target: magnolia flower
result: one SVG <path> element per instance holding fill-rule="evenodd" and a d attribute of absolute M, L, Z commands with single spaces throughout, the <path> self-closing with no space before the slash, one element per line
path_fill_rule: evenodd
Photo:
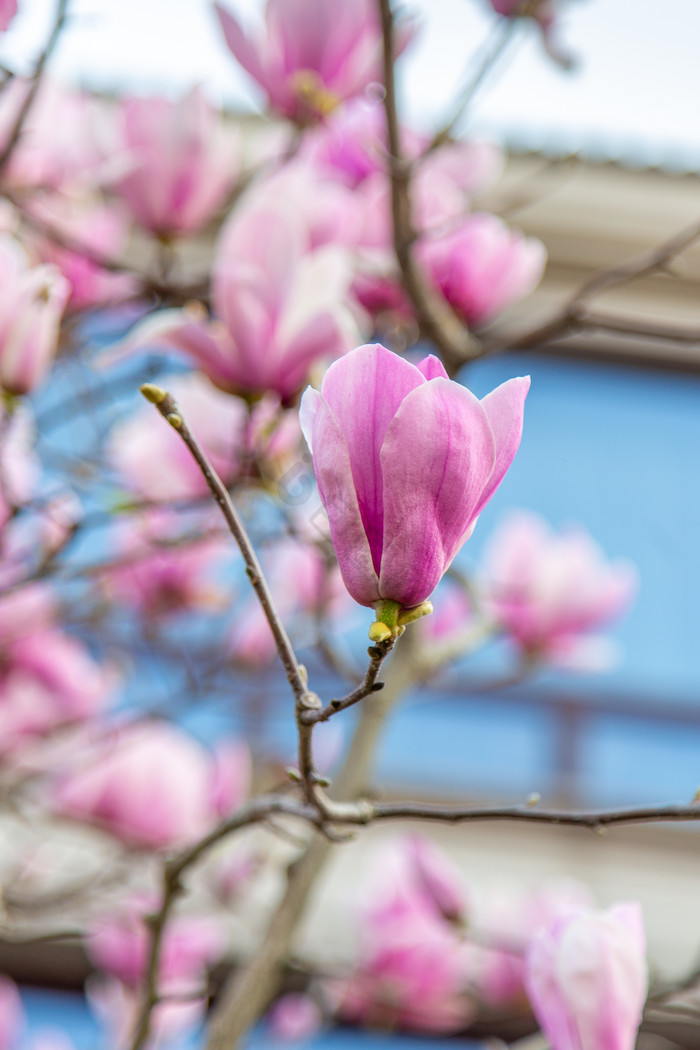
<path fill-rule="evenodd" d="M 391 1029 L 398 1027 L 417 1031 L 446 1033 L 460 1031 L 474 1016 L 474 1005 L 467 992 L 470 977 L 468 952 L 457 928 L 447 921 L 439 904 L 462 905 L 461 888 L 447 860 L 436 851 L 430 850 L 429 868 L 420 869 L 428 854 L 417 847 L 421 860 L 417 863 L 417 852 L 400 843 L 383 851 L 358 921 L 360 956 L 355 971 L 348 980 L 330 987 L 337 998 L 340 1016 L 353 1022 L 372 1024 Z"/>
<path fill-rule="evenodd" d="M 50 78 L 43 76 L 37 93 L 22 126 L 22 131 L 2 176 L 2 182 L 21 192 L 23 200 L 32 199 L 26 191 L 31 188 L 43 191 L 80 192 L 97 184 L 104 161 L 92 135 L 96 121 L 95 100 L 87 94 L 69 90 Z M 4 85 L 0 98 L 0 149 L 6 146 L 28 94 L 36 87 L 33 78 L 14 77 Z M 7 0 L 0 0 L 0 20 L 3 3 Z"/>
<path fill-rule="evenodd" d="M 300 414 L 304 434 L 312 452 L 318 487 L 329 518 L 331 534 L 346 588 L 357 602 L 370 607 L 385 599 L 410 609 L 428 598 L 460 548 L 472 532 L 478 515 L 500 484 L 519 446 L 529 378 L 517 378 L 504 383 L 481 401 L 462 385 L 449 381 L 441 363 L 430 355 L 416 367 L 377 344 L 362 346 L 334 363 L 325 374 L 320 393 L 309 388 L 303 396 Z"/>
<path fill-rule="evenodd" d="M 344 252 L 329 243 L 314 251 L 310 228 L 302 214 L 285 197 L 262 194 L 234 213 L 224 227 L 218 244 L 214 266 L 212 297 L 215 321 L 208 321 L 204 309 L 165 310 L 138 328 L 129 341 L 130 348 L 154 346 L 182 351 L 203 370 L 216 385 L 228 392 L 254 394 L 271 391 L 290 401 L 307 379 L 311 367 L 319 358 L 335 358 L 349 349 L 353 327 L 344 300 L 351 279 Z"/>
<path fill-rule="evenodd" d="M 60 727 L 78 723 L 96 715 L 104 706 L 115 682 L 114 672 L 94 662 L 82 644 L 55 626 L 56 608 L 51 592 L 43 586 L 35 585 L 22 588 L 3 598 L 0 604 L 0 753 L 15 755 L 32 740 L 44 737 Z"/>
<path fill-rule="evenodd" d="M 604 913 L 583 912 L 560 919 L 537 935 L 528 953 L 526 969 L 526 987 L 535 1014 L 553 1050 L 633 1050 L 646 996 L 648 979 L 645 957 L 645 939 L 641 909 L 637 903 L 623 903 L 614 906 Z"/>
<path fill-rule="evenodd" d="M 245 470 L 251 470 L 257 464 L 274 476 L 287 465 L 296 452 L 300 437 L 296 413 L 280 414 L 278 402 L 273 398 L 262 400 L 249 413 L 243 401 L 223 393 L 202 375 L 188 375 L 173 379 L 167 385 L 222 478 L 228 485 Z M 110 458 L 125 488 L 146 500 L 166 503 L 208 495 L 208 487 L 199 469 L 177 434 L 163 424 L 151 407 L 142 402 L 136 412 L 113 428 L 109 448 Z M 149 456 L 143 456 L 143 447 L 149 447 Z"/>
<path fill-rule="evenodd" d="M 20 245 L 10 235 L 0 235 L 0 386 L 5 392 L 18 395 L 27 393 L 40 384 L 51 366 L 58 344 L 60 318 L 69 296 L 70 286 L 57 268 L 50 265 L 30 267 L 27 257 Z"/>
<path fill-rule="evenodd" d="M 467 936 L 474 935 L 470 943 L 471 982 L 480 999 L 493 1008 L 501 1009 L 521 1005 L 526 997 L 524 985 L 524 955 L 533 938 L 544 928 L 551 926 L 557 919 L 595 907 L 589 888 L 576 881 L 559 879 L 542 882 L 533 890 L 525 890 L 504 884 L 491 885 L 473 899 Z"/>
<path fill-rule="evenodd" d="M 246 794 L 250 771 L 250 756 L 244 744 L 226 747 L 213 754 L 181 728 L 165 722 L 142 722 L 126 726 L 99 742 L 81 763 L 76 762 L 73 769 L 55 786 L 54 803 L 58 810 L 77 819 L 93 823 L 128 843 L 154 849 L 184 844 L 197 838 L 240 804 Z"/>
<path fill-rule="evenodd" d="M 237 60 L 265 91 L 271 107 L 280 114 L 301 124 L 312 123 L 327 116 L 339 103 L 362 93 L 370 84 L 381 80 L 382 33 L 375 0 L 335 0 L 331 5 L 325 0 L 268 0 L 265 13 L 265 35 L 248 35 L 231 11 L 217 2 L 215 8 L 228 46 Z M 399 51 L 407 43 L 411 33 L 411 26 L 405 23 L 399 26 Z"/>
<path fill-rule="evenodd" d="M 192 233 L 207 223 L 222 205 L 236 177 L 236 166 L 231 148 L 221 138 L 217 124 L 217 114 L 200 90 L 194 87 L 183 99 L 172 101 L 162 98 L 128 98 L 122 104 L 120 146 L 125 155 L 126 171 L 114 180 L 113 187 L 141 226 L 160 236 Z"/>
<path fill-rule="evenodd" d="M 507 307 L 528 295 L 540 281 L 546 261 L 546 249 L 536 238 L 526 238 L 511 229 L 499 218 L 487 213 L 478 213 L 471 216 L 455 230 L 442 236 L 428 237 L 420 242 L 418 254 L 428 277 L 454 309 L 472 326 L 482 326 Z"/>
<path fill-rule="evenodd" d="M 143 897 L 136 897 L 123 904 L 117 912 L 98 916 L 92 923 L 86 939 L 86 948 L 89 956 L 98 969 L 116 978 L 129 988 L 136 990 L 145 976 L 148 964 L 149 936 L 146 915 L 156 907 L 156 902 Z M 207 969 L 223 954 L 226 947 L 226 935 L 219 922 L 208 916 L 176 915 L 170 919 L 165 930 L 159 964 L 159 987 L 162 994 L 184 994 L 189 991 L 201 989 Z"/>
<path fill-rule="evenodd" d="M 484 603 L 491 615 L 525 654 L 568 665 L 585 667 L 600 648 L 589 633 L 611 622 L 631 604 L 638 586 L 638 576 L 633 564 L 623 560 L 607 562 L 601 549 L 584 530 L 574 527 L 557 535 L 539 515 L 523 511 L 512 513 L 491 536 L 485 549 L 481 585 Z"/>
<path fill-rule="evenodd" d="M 226 601 L 226 592 L 215 584 L 228 560 L 229 545 L 216 538 L 202 541 L 185 541 L 181 535 L 180 523 L 177 517 L 166 510 L 148 514 L 138 524 L 131 520 L 115 530 L 114 544 L 121 554 L 115 564 L 106 566 L 100 578 L 108 596 L 138 612 L 146 621 L 155 621 L 182 613 L 221 609 Z"/>
<path fill-rule="evenodd" d="M 129 274 L 110 272 L 99 266 L 96 257 L 118 258 L 126 240 L 126 217 L 118 205 L 107 205 L 86 197 L 70 197 L 54 194 L 32 200 L 27 206 L 33 216 L 69 243 L 84 248 L 83 252 L 70 250 L 48 236 L 35 235 L 32 240 L 42 260 L 55 265 L 69 282 L 70 288 L 69 309 L 76 311 L 94 306 L 118 302 L 133 294 L 139 286 Z"/>

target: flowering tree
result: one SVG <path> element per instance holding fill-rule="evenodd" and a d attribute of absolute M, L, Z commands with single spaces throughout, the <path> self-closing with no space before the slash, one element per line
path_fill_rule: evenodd
<path fill-rule="evenodd" d="M 627 562 L 609 562 L 583 529 L 558 534 L 528 511 L 516 514 L 493 534 L 478 574 L 467 582 L 455 561 L 518 452 L 530 378 L 513 377 L 480 400 L 461 382 L 463 365 L 502 348 L 536 345 L 582 325 L 596 290 L 660 267 L 699 234 L 697 229 L 580 289 L 546 324 L 501 344 L 487 325 L 533 290 L 545 268 L 545 248 L 477 205 L 500 165 L 495 149 L 455 137 L 454 128 L 501 45 L 490 54 L 447 124 L 429 137 L 401 123 L 393 72 L 417 27 L 385 0 L 267 0 L 264 26 L 247 30 L 229 6 L 215 5 L 227 46 L 266 96 L 268 119 L 245 133 L 220 117 L 198 87 L 179 100 L 126 98 L 112 108 L 53 86 L 45 71 L 67 14 L 60 0 L 53 32 L 30 77 L 0 83 L 0 385 L 4 397 L 0 422 L 0 778 L 16 845 L 2 857 L 6 936 L 40 939 L 66 908 L 95 970 L 87 991 L 111 1047 L 172 1046 L 203 1023 L 208 1050 L 232 1049 L 274 1002 L 270 1023 L 281 1034 L 300 1039 L 330 1018 L 435 1033 L 458 1033 L 485 1016 L 494 1034 L 514 1011 L 541 1028 L 554 1050 L 632 1050 L 649 988 L 639 905 L 627 901 L 599 913 L 583 886 L 551 884 L 512 900 L 473 900 L 461 874 L 428 840 L 413 835 L 387 851 L 361 914 L 358 958 L 348 972 L 319 975 L 303 993 L 280 994 L 295 930 L 326 859 L 351 830 L 409 818 L 451 823 L 504 819 L 600 828 L 617 823 L 699 819 L 696 805 L 593 812 L 547 811 L 533 803 L 494 807 L 374 800 L 367 790 L 380 731 L 400 698 L 501 635 L 510 641 L 521 674 L 590 662 L 591 639 L 633 601 L 637 574 Z M 286 884 L 254 933 L 248 957 L 224 981 L 210 1011 L 207 977 L 232 948 L 220 915 L 243 915 L 251 894 L 286 862 Z M 278 657 L 287 676 L 298 757 L 285 771 L 255 750 L 255 721 L 265 721 L 270 666 Z M 254 690 L 250 734 L 223 735 L 208 748 L 187 728 L 194 703 L 213 697 L 242 697 Z M 491 2 L 500 41 L 534 19 L 549 54 L 562 63 L 553 1 Z M 349 666 L 336 642 L 355 615 L 353 602 L 370 610 L 368 664 Z M 347 686 L 337 697 L 319 696 L 297 654 L 314 646 Z M 11 980 L 0 983 L 0 1044 L 16 1047 L 22 1008 Z M 326 774 L 340 745 L 330 732 L 353 706 L 359 713 L 333 783 Z M 153 666 L 165 676 L 166 694 L 153 699 Z M 0 29 L 10 25 L 17 3 L 0 4 Z M 208 236 L 215 242 L 205 273 L 197 267 Z M 28 900 L 38 918 L 30 930 L 19 921 Z M 150 404 L 132 408 L 137 386 Z"/>

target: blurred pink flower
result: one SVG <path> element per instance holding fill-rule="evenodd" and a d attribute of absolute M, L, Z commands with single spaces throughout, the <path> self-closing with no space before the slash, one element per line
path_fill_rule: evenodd
<path fill-rule="evenodd" d="M 468 976 L 468 956 L 458 933 L 437 909 L 432 893 L 425 894 L 425 886 L 415 879 L 415 863 L 401 845 L 383 852 L 360 919 L 360 957 L 355 971 L 349 980 L 331 986 L 340 1016 L 355 1023 L 426 1032 L 446 1033 L 460 1030 L 473 1018 L 475 1008 L 466 991 Z"/>
<path fill-rule="evenodd" d="M 497 216 L 479 212 L 466 219 L 458 228 L 441 236 L 427 237 L 419 243 L 418 256 L 429 279 L 470 326 L 481 327 L 507 307 L 528 295 L 539 282 L 545 266 L 546 252 L 543 245 L 534 238 L 526 238 L 511 229 Z"/>
<path fill-rule="evenodd" d="M 275 1003 L 268 1016 L 268 1029 L 271 1036 L 276 1039 L 292 1042 L 308 1040 L 320 1030 L 322 1023 L 322 1015 L 316 1002 L 307 995 L 299 993 L 289 993 L 280 997 Z"/>
<path fill-rule="evenodd" d="M 149 937 L 145 916 L 157 907 L 157 901 L 138 896 L 126 902 L 115 912 L 98 916 L 92 923 L 86 938 L 86 950 L 94 965 L 101 971 L 116 978 L 130 989 L 137 990 L 144 977 L 148 963 Z M 220 922 L 213 917 L 177 914 L 169 920 L 164 932 L 158 977 L 160 994 L 183 995 L 201 990 L 208 969 L 223 955 L 227 946 L 227 936 Z"/>
<path fill-rule="evenodd" d="M 648 975 L 645 957 L 645 939 L 641 909 L 637 903 L 622 903 L 601 913 L 583 912 L 559 919 L 540 933 L 533 942 L 527 957 L 526 986 L 534 1012 L 553 1050 L 633 1050 L 647 993 Z"/>
<path fill-rule="evenodd" d="M 237 60 L 265 91 L 271 108 L 282 115 L 301 124 L 311 123 L 328 116 L 342 101 L 361 94 L 370 84 L 381 80 L 382 33 L 376 6 L 371 0 L 336 0 L 332 5 L 323 0 L 268 0 L 265 13 L 265 34 L 248 35 L 234 15 L 219 2 L 214 5 L 228 46 Z M 398 50 L 405 46 L 412 32 L 412 26 L 405 21 L 398 26 Z"/>
<path fill-rule="evenodd" d="M 417 165 L 412 184 L 413 221 L 422 238 L 417 245 L 417 258 L 422 259 L 423 245 L 442 241 L 452 236 L 465 225 L 473 200 L 496 178 L 504 162 L 499 150 L 485 143 L 457 142 L 448 144 L 430 154 Z M 353 295 L 372 316 L 393 313 L 404 319 L 412 317 L 412 308 L 399 279 L 393 245 L 390 184 L 384 169 L 380 168 L 367 174 L 356 187 L 346 208 L 349 215 L 337 235 L 355 252 L 356 272 L 352 287 Z"/>
<path fill-rule="evenodd" d="M 525 954 L 532 940 L 540 931 L 558 919 L 593 907 L 594 903 L 589 890 L 581 883 L 571 880 L 554 880 L 545 882 L 534 890 L 525 891 L 505 886 L 496 886 L 488 889 L 484 895 L 475 897 L 470 915 L 470 928 L 475 938 L 469 942 L 471 982 L 479 997 L 492 1008 L 504 1008 L 518 1006 L 525 999 Z"/>
<path fill-rule="evenodd" d="M 137 282 L 127 274 L 111 272 L 99 266 L 91 256 L 118 259 L 125 243 L 127 232 L 125 218 L 121 211 L 112 204 L 108 206 L 88 197 L 69 197 L 55 194 L 32 200 L 27 206 L 48 231 L 55 231 L 58 236 L 57 240 L 41 233 L 34 238 L 39 255 L 45 262 L 55 264 L 71 286 L 67 309 L 75 311 L 116 302 L 132 296 L 138 288 Z M 84 255 L 61 245 L 60 240 L 84 247 Z"/>
<path fill-rule="evenodd" d="M 137 328 L 128 343 L 131 348 L 149 346 L 183 351 L 223 391 L 252 393 L 275 392 L 282 400 L 291 400 L 308 377 L 310 368 L 318 360 L 336 358 L 349 349 L 355 329 L 344 301 L 351 277 L 343 250 L 329 244 L 312 250 L 310 226 L 290 201 L 281 196 L 274 200 L 263 194 L 251 202 L 244 201 L 224 226 L 217 246 L 213 274 L 212 302 L 216 320 L 211 322 L 187 310 L 165 310 Z"/>
<path fill-rule="evenodd" d="M 106 565 L 101 577 L 104 588 L 111 599 L 130 607 L 150 622 L 188 612 L 222 609 L 227 599 L 226 591 L 217 585 L 217 578 L 231 551 L 231 545 L 222 538 L 184 542 L 178 539 L 182 532 L 179 519 L 162 510 L 156 516 L 152 513 L 138 524 L 131 520 L 115 533 L 113 549 L 118 551 L 116 565 Z"/>
<path fill-rule="evenodd" d="M 405 846 L 411 871 L 417 886 L 434 906 L 439 914 L 448 922 L 462 922 L 466 919 L 467 909 L 467 900 L 464 885 L 457 871 L 445 855 L 427 839 L 419 835 L 413 835 L 407 838 Z"/>
<path fill-rule="evenodd" d="M 58 728 L 88 719 L 102 710 L 115 683 L 113 671 L 94 662 L 82 644 L 54 625 L 55 610 L 53 598 L 47 589 L 35 584 L 16 591 L 0 601 L 0 751 L 6 754 L 15 752 L 33 739 L 47 735 Z"/>
<path fill-rule="evenodd" d="M 93 128 L 96 121 L 95 102 L 89 95 L 67 89 L 49 78 L 43 78 L 37 94 L 22 127 L 22 133 L 2 176 L 3 183 L 25 194 L 28 189 L 73 192 L 95 186 L 99 180 L 103 159 L 94 141 Z M 0 150 L 14 129 L 18 115 L 32 84 L 32 80 L 16 77 L 4 86 L 0 98 Z"/>
<path fill-rule="evenodd" d="M 199 837 L 242 802 L 247 791 L 250 767 L 247 749 L 240 744 L 230 756 L 237 766 L 229 771 L 222 764 L 223 758 L 209 751 L 193 737 L 173 724 L 153 721 L 127 724 L 96 743 L 82 762 L 74 762 L 72 769 L 55 784 L 53 799 L 56 809 L 76 819 L 93 823 L 128 843 L 150 849 L 158 849 L 181 845 Z"/>
<path fill-rule="evenodd" d="M 187 95 L 175 102 L 162 98 L 128 98 L 122 102 L 117 152 L 123 151 L 125 171 L 115 178 L 112 185 L 140 225 L 161 237 L 193 233 L 206 224 L 223 204 L 237 175 L 237 159 L 217 124 L 219 117 L 199 88 L 193 88 Z"/>
<path fill-rule="evenodd" d="M 246 460 L 261 461 L 262 469 L 276 475 L 296 452 L 299 442 L 298 422 L 292 413 L 280 413 L 278 402 L 264 400 L 253 408 L 249 426 L 247 408 L 243 401 L 219 390 L 202 375 L 189 375 L 168 381 L 167 385 L 223 480 L 230 484 L 248 465 Z M 135 413 L 113 428 L 109 446 L 110 458 L 124 485 L 129 491 L 149 501 L 170 503 L 174 500 L 187 500 L 210 495 L 205 480 L 182 441 L 153 411 L 152 407 L 142 403 Z M 142 453 L 145 447 L 149 449 L 148 457 Z"/>
<path fill-rule="evenodd" d="M 449 380 L 440 361 L 430 355 L 416 367 L 380 345 L 361 346 L 333 364 L 324 375 L 321 392 L 307 388 L 299 411 L 303 430 L 311 452 L 320 493 L 329 517 L 331 534 L 346 588 L 358 604 L 371 606 L 385 599 L 410 609 L 426 600 L 471 532 L 479 514 L 499 486 L 518 449 L 529 377 L 512 379 L 479 401 L 467 388 Z"/>
<path fill-rule="evenodd" d="M 556 534 L 540 516 L 524 511 L 512 513 L 490 537 L 484 553 L 481 587 L 484 604 L 493 617 L 525 654 L 568 665 L 585 667 L 590 648 L 589 632 L 606 625 L 622 614 L 631 603 L 637 591 L 638 575 L 631 563 L 622 560 L 607 562 L 600 548 L 586 532 L 578 527 Z"/>
<path fill-rule="evenodd" d="M 0 386 L 5 392 L 18 395 L 27 393 L 40 384 L 51 367 L 58 345 L 60 320 L 70 292 L 68 283 L 56 267 L 48 265 L 31 267 L 24 251 L 10 235 L 0 234 Z"/>

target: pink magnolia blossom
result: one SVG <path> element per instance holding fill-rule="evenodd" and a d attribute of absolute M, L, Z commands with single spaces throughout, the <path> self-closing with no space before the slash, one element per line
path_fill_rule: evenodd
<path fill-rule="evenodd" d="M 467 952 L 458 932 L 437 909 L 432 892 L 425 893 L 425 884 L 416 879 L 416 868 L 403 844 L 384 851 L 368 894 L 368 901 L 360 916 L 360 957 L 355 971 L 348 981 L 331 988 L 337 998 L 340 1016 L 352 1022 L 391 1028 L 399 1027 L 422 1032 L 456 1032 L 465 1026 L 474 1015 L 473 1003 L 466 992 L 469 974 Z"/>
<path fill-rule="evenodd" d="M 546 260 L 546 252 L 541 242 L 513 231 L 498 217 L 484 212 L 471 216 L 456 229 L 442 236 L 428 237 L 421 241 L 418 254 L 428 277 L 454 309 L 461 314 L 469 325 L 478 327 L 488 322 L 508 306 L 520 300 L 530 293 L 540 280 Z"/>
<path fill-rule="evenodd" d="M 199 837 L 225 814 L 232 812 L 241 802 L 246 792 L 250 770 L 248 750 L 241 744 L 229 758 L 233 766 L 231 770 L 222 769 L 220 759 L 182 729 L 165 722 L 142 722 L 125 726 L 95 745 L 91 753 L 56 785 L 53 799 L 56 808 L 76 819 L 93 823 L 128 843 L 152 849 L 181 845 Z"/>
<path fill-rule="evenodd" d="M 190 375 L 170 380 L 167 385 L 221 477 L 229 484 L 255 461 L 275 476 L 283 471 L 298 447 L 299 431 L 295 413 L 281 413 L 274 398 L 261 401 L 253 408 L 250 421 L 244 401 L 218 390 L 204 376 Z M 147 500 L 166 503 L 208 495 L 209 491 L 198 467 L 176 433 L 162 423 L 150 406 L 142 402 L 135 413 L 113 428 L 109 448 L 110 459 L 126 489 Z M 149 455 L 144 457 L 143 448 L 148 447 Z"/>
<path fill-rule="evenodd" d="M 115 260 L 120 257 L 126 238 L 125 216 L 113 205 L 107 206 L 95 200 L 83 197 L 71 198 L 54 194 L 34 200 L 28 205 L 33 216 L 58 235 L 58 240 L 42 235 L 35 238 L 36 248 L 43 261 L 54 264 L 70 284 L 69 310 L 78 311 L 94 306 L 118 302 L 134 294 L 138 285 L 129 275 L 111 272 L 99 266 L 95 259 L 102 257 Z M 85 248 L 83 253 L 71 250 L 58 242 L 62 240 Z"/>
<path fill-rule="evenodd" d="M 199 89 L 194 87 L 185 97 L 175 102 L 162 98 L 128 98 L 122 104 L 119 148 L 124 152 L 126 171 L 114 180 L 113 187 L 142 227 L 162 237 L 192 233 L 206 224 L 223 204 L 237 174 L 235 159 L 229 144 L 222 139 L 216 112 Z"/>
<path fill-rule="evenodd" d="M 471 533 L 480 512 L 501 482 L 519 446 L 528 378 L 511 379 L 480 401 L 462 385 L 449 381 L 439 360 L 429 356 L 416 367 L 377 344 L 360 347 L 330 366 L 319 393 L 309 388 L 304 395 L 300 415 L 305 436 L 313 455 L 314 468 L 345 586 L 359 604 L 370 606 L 385 599 L 413 608 L 429 597 L 460 547 Z"/>
<path fill-rule="evenodd" d="M 106 566 L 102 578 L 103 586 L 110 598 L 134 609 L 144 618 L 152 622 L 188 611 L 221 609 L 226 599 L 226 591 L 216 586 L 216 578 L 230 550 L 230 545 L 217 539 L 184 542 L 178 539 L 181 532 L 179 520 L 166 511 L 148 515 L 138 526 L 132 521 L 117 531 L 114 546 L 120 551 L 114 567 Z"/>
<path fill-rule="evenodd" d="M 247 35 L 236 17 L 219 2 L 214 5 L 228 46 L 237 60 L 265 91 L 271 107 L 280 114 L 301 124 L 307 124 L 326 117 L 340 102 L 361 94 L 370 84 L 381 80 L 382 33 L 376 6 L 371 0 L 337 0 L 332 4 L 319 0 L 268 0 L 265 13 L 265 34 Z M 404 24 L 399 26 L 399 50 L 406 44 L 411 33 L 411 25 Z"/>
<path fill-rule="evenodd" d="M 645 956 L 645 940 L 641 908 L 636 902 L 616 905 L 602 913 L 583 912 L 560 919 L 540 933 L 532 944 L 527 958 L 526 987 L 536 1016 L 553 1050 L 633 1050 L 646 997 L 648 978 Z"/>
<path fill-rule="evenodd" d="M 40 87 L 22 127 L 22 133 L 2 176 L 3 183 L 25 194 L 29 188 L 60 192 L 84 190 L 97 184 L 104 163 L 92 133 L 95 103 L 89 95 L 69 90 L 49 78 L 43 78 Z M 0 99 L 0 149 L 14 129 L 20 111 L 32 86 L 33 80 L 15 77 L 4 87 Z"/>
<path fill-rule="evenodd" d="M 52 364 L 57 348 L 61 315 L 68 299 L 70 287 L 58 269 L 49 265 L 31 267 L 22 248 L 10 235 L 0 235 L 0 386 L 5 392 L 18 395 L 28 393 L 41 383 Z"/>
<path fill-rule="evenodd" d="M 274 1038 L 289 1042 L 296 1042 L 309 1039 L 318 1032 L 322 1024 L 322 1015 L 316 1002 L 307 995 L 299 993 L 288 993 L 279 998 L 268 1015 L 268 1028 L 270 1033 Z"/>
<path fill-rule="evenodd" d="M 15 983 L 7 976 L 0 974 L 0 1050 L 17 1050 L 20 1040 L 26 1025 L 26 1017 L 19 991 Z"/>
<path fill-rule="evenodd" d="M 637 591 L 638 577 L 635 567 L 623 560 L 607 562 L 600 548 L 585 531 L 577 527 L 557 534 L 537 515 L 522 510 L 512 514 L 492 535 L 485 550 L 482 574 L 483 601 L 493 617 L 525 654 L 569 665 L 585 667 L 590 651 L 590 632 L 611 622 L 629 606 Z"/>
<path fill-rule="evenodd" d="M 137 990 L 145 975 L 148 963 L 149 935 L 145 917 L 158 906 L 155 901 L 138 897 L 127 901 L 117 912 L 98 916 L 93 922 L 86 938 L 86 947 L 89 957 L 98 969 L 116 978 L 129 988 Z M 227 938 L 220 922 L 211 917 L 179 914 L 171 918 L 164 931 L 158 977 L 160 994 L 183 995 L 201 988 L 207 971 L 223 954 L 227 946 Z"/>
<path fill-rule="evenodd" d="M 0 752 L 11 755 L 36 738 L 45 736 L 61 727 L 84 721 L 102 710 L 114 686 L 115 676 L 111 669 L 98 666 L 78 640 L 69 636 L 54 624 L 56 613 L 53 597 L 46 588 L 36 585 L 18 590 L 0 600 Z"/>
<path fill-rule="evenodd" d="M 433 904 L 440 915 L 448 922 L 460 922 L 466 918 L 467 902 L 463 883 L 455 869 L 445 856 L 427 839 L 418 835 L 413 835 L 406 840 L 406 849 L 413 876 L 418 887 Z"/>
<path fill-rule="evenodd" d="M 526 996 L 524 983 L 526 950 L 535 936 L 558 919 L 593 907 L 594 903 L 588 887 L 574 880 L 554 880 L 544 882 L 534 890 L 523 891 L 506 885 L 489 886 L 485 894 L 475 897 L 470 915 L 469 930 L 475 932 L 474 940 L 469 942 L 471 982 L 480 999 L 493 1008 L 506 1008 L 521 1005 Z"/>
<path fill-rule="evenodd" d="M 335 358 L 349 349 L 353 327 L 344 300 L 351 276 L 343 252 L 330 244 L 313 251 L 310 227 L 290 202 L 282 198 L 273 201 L 264 196 L 232 214 L 219 239 L 214 267 L 212 299 L 216 320 L 208 322 L 202 314 L 176 310 L 165 311 L 140 327 L 130 341 L 132 345 L 164 347 L 182 351 L 224 391 L 258 394 L 270 390 L 288 402 L 306 381 L 311 367 L 320 358 Z"/>
<path fill-rule="evenodd" d="M 455 234 L 474 221 L 467 218 L 474 198 L 492 182 L 503 164 L 500 152 L 486 143 L 452 143 L 431 154 L 417 167 L 412 186 L 414 223 L 421 236 L 416 253 L 431 275 L 424 255 L 437 252 L 433 242 L 443 246 L 443 252 L 452 245 Z M 374 316 L 390 311 L 404 318 L 411 317 L 412 309 L 399 279 L 393 247 L 390 183 L 384 171 L 378 170 L 367 175 L 353 192 L 349 208 L 353 218 L 344 225 L 353 234 L 347 243 L 356 253 L 358 271 L 353 282 L 353 293 L 364 308 Z M 483 251 L 479 263 L 486 262 Z"/>

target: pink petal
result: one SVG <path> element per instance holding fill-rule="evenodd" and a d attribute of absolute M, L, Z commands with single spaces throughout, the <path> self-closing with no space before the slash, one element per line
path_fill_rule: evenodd
<path fill-rule="evenodd" d="M 367 344 L 342 358 L 330 367 L 324 378 L 322 393 L 346 442 L 357 499 L 375 570 L 379 573 L 381 564 L 384 511 L 382 467 L 380 461 L 380 453 L 387 431 L 403 400 L 414 389 L 425 385 L 424 378 L 419 370 L 379 344 Z"/>
<path fill-rule="evenodd" d="M 476 514 L 480 512 L 493 495 L 511 464 L 518 449 L 522 435 L 524 404 L 530 385 L 530 376 L 508 380 L 482 399 L 481 404 L 485 411 L 496 441 L 496 459 L 492 474 L 483 492 L 477 507 Z"/>
<path fill-rule="evenodd" d="M 482 494 L 492 475 L 496 458 L 496 445 L 486 412 L 477 398 L 467 389 L 439 377 L 412 391 L 403 401 L 386 433 L 380 456 L 384 480 L 384 529 L 380 581 L 381 595 L 411 606 L 418 604 L 430 595 L 463 541 L 483 502 Z"/>
<path fill-rule="evenodd" d="M 379 599 L 378 579 L 372 564 L 372 557 L 359 508 L 348 445 L 327 403 L 317 391 L 309 388 L 303 396 L 300 409 L 300 420 L 306 441 L 313 453 L 315 472 L 322 500 L 328 515 L 331 536 L 347 590 L 359 604 L 371 606 Z M 327 377 L 335 366 L 330 367 Z"/>
<path fill-rule="evenodd" d="M 244 32 L 234 15 L 219 3 L 215 3 L 214 8 L 220 22 L 226 43 L 234 56 L 247 72 L 258 81 L 261 85 L 265 86 L 267 78 L 259 53 L 259 45 L 252 42 Z"/>

